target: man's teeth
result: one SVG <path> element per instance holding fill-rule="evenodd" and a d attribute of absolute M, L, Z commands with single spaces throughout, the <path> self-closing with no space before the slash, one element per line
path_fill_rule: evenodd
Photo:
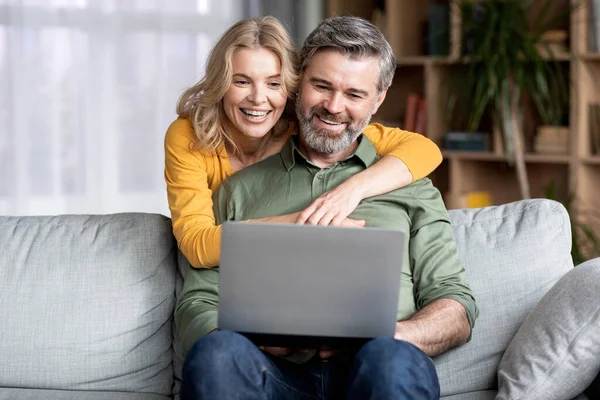
<path fill-rule="evenodd" d="M 270 111 L 261 111 L 245 110 L 241 110 L 244 114 L 250 117 L 261 118 L 266 116 L 269 112 Z"/>
<path fill-rule="evenodd" d="M 329 125 L 340 125 L 341 123 L 328 120 L 321 118 L 319 118 L 321 121 Z"/>

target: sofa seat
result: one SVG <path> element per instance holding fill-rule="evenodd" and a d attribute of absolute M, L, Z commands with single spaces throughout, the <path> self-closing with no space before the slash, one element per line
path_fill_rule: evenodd
<path fill-rule="evenodd" d="M 494 400 L 497 393 L 497 390 L 486 390 L 482 391 L 478 391 L 461 394 L 453 395 L 440 398 L 444 400 Z"/>
<path fill-rule="evenodd" d="M 480 391 L 466 393 L 443 397 L 441 397 L 441 400 L 493 400 L 496 398 L 497 392 L 496 390 L 486 390 Z M 572 400 L 590 400 L 587 396 L 581 393 L 577 398 Z M 1 396 L 0 400 L 2 400 Z"/>
<path fill-rule="evenodd" d="M 0 388 L 0 400 L 90 400 L 167 400 L 171 397 L 157 394 L 124 392 L 76 391 L 58 390 L 34 389 L 7 388 Z"/>

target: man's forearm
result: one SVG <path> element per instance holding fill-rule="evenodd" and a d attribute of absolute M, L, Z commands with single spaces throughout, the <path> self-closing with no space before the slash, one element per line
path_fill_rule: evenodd
<path fill-rule="evenodd" d="M 466 312 L 461 303 L 451 299 L 440 299 L 431 303 L 407 320 L 397 322 L 395 338 L 409 342 L 419 348 L 431 357 L 442 353 L 451 348 L 466 342 L 470 334 L 470 327 Z"/>

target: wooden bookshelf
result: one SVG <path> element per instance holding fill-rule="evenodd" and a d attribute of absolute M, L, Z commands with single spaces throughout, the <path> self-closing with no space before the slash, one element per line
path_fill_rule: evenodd
<path fill-rule="evenodd" d="M 600 103 L 600 53 L 589 53 L 588 43 L 591 15 L 590 0 L 555 0 L 552 7 L 566 15 L 559 28 L 567 30 L 569 38 L 569 52 L 556 55 L 570 78 L 569 152 L 565 154 L 535 154 L 530 144 L 525 158 L 533 197 L 544 197 L 544 187 L 551 183 L 555 184 L 563 201 L 575 194 L 576 204 L 600 210 L 600 154 L 595 154 L 590 125 L 589 104 Z M 460 52 L 461 18 L 457 0 L 446 0 L 449 14 L 448 54 L 444 56 L 428 56 L 421 38 L 428 15 L 428 7 L 435 0 L 384 0 L 385 17 L 378 16 L 378 24 L 392 45 L 398 60 L 398 68 L 393 86 L 374 120 L 403 127 L 406 99 L 409 93 L 415 92 L 425 98 L 427 110 L 427 124 L 426 135 L 443 148 L 447 125 L 445 116 L 450 80 L 456 68 L 465 68 L 458 61 Z M 444 162 L 431 176 L 434 183 L 442 192 L 449 208 L 462 206 L 456 199 L 471 191 L 488 191 L 494 204 L 501 204 L 520 199 L 516 174 L 505 155 L 497 152 L 444 151 Z M 371 19 L 379 2 L 375 0 L 329 0 L 327 5 L 328 15 L 355 15 Z M 569 5 L 576 6 L 570 16 L 565 12 Z M 530 121 L 534 131 L 539 121 Z"/>

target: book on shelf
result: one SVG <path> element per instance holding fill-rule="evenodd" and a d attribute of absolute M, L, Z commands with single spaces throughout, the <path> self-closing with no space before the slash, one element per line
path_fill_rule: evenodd
<path fill-rule="evenodd" d="M 419 99 L 416 117 L 415 128 L 414 132 L 421 134 L 426 136 L 427 112 L 425 99 L 421 97 Z"/>
<path fill-rule="evenodd" d="M 600 155 L 600 104 L 589 104 L 589 127 L 590 137 L 591 153 L 596 155 Z"/>
<path fill-rule="evenodd" d="M 415 93 L 410 93 L 407 98 L 406 104 L 405 115 L 404 130 L 421 134 L 426 136 L 427 113 L 426 106 L 426 101 L 423 96 Z"/>
<path fill-rule="evenodd" d="M 450 9 L 448 3 L 430 3 L 428 9 L 427 34 L 427 54 L 431 56 L 446 56 L 449 54 L 450 40 Z"/>
<path fill-rule="evenodd" d="M 489 133 L 479 132 L 462 132 L 452 131 L 446 133 L 444 140 L 444 146 L 446 150 L 463 151 L 473 151 L 486 152 L 491 150 Z"/>

